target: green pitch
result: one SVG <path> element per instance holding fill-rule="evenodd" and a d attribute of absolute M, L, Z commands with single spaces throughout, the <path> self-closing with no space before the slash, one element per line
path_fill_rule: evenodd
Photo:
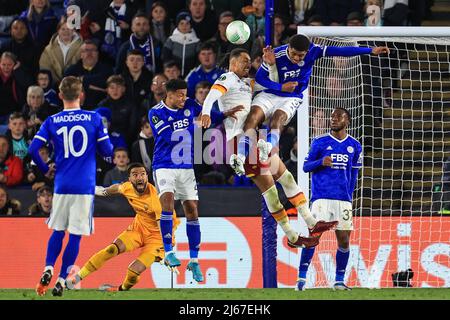
<path fill-rule="evenodd" d="M 0 300 L 59 300 L 63 299 L 70 300 L 198 300 L 300 300 L 337 300 L 341 299 L 346 300 L 422 300 L 430 299 L 437 300 L 450 300 L 450 288 L 439 288 L 431 289 L 427 288 L 393 289 L 363 289 L 357 288 L 350 291 L 342 291 L 336 292 L 329 289 L 312 289 L 301 292 L 297 292 L 292 289 L 181 289 L 137 289 L 126 292 L 122 292 L 110 293 L 87 289 L 71 291 L 65 291 L 63 297 L 55 297 L 51 296 L 51 287 L 45 297 L 38 297 L 32 289 L 0 289 Z"/>

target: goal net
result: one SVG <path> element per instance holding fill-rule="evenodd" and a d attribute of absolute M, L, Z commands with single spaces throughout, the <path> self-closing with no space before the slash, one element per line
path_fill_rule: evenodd
<path fill-rule="evenodd" d="M 383 56 L 333 57 L 322 58 L 316 62 L 309 86 L 309 129 L 298 129 L 299 148 L 309 147 L 312 138 L 329 131 L 329 118 L 334 107 L 343 107 L 349 110 L 352 117 L 349 133 L 363 144 L 364 167 L 361 171 L 353 202 L 354 230 L 351 238 L 350 257 L 345 278 L 349 286 L 366 287 L 394 287 L 392 274 L 412 268 L 414 274 L 410 282 L 415 287 L 450 287 L 450 215 L 444 215 L 450 209 L 449 196 L 450 172 L 445 171 L 445 163 L 450 169 L 450 37 L 312 37 L 313 43 L 330 46 L 388 46 L 392 53 Z M 308 272 L 307 287 L 328 287 L 333 285 L 335 273 L 335 257 L 337 246 L 334 233 L 329 231 L 323 235 Z M 299 174 L 304 160 L 299 159 Z M 299 179 L 307 179 L 309 175 L 299 175 Z M 300 249 L 296 259 L 298 267 Z"/>

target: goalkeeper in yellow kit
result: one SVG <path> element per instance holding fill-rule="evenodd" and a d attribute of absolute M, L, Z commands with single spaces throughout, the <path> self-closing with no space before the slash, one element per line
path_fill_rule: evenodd
<path fill-rule="evenodd" d="M 139 280 L 140 274 L 146 270 L 153 262 L 158 262 L 164 260 L 164 249 L 159 224 L 162 210 L 158 195 L 155 187 L 148 182 L 148 176 L 144 165 L 137 163 L 132 163 L 128 168 L 129 181 L 120 184 L 116 184 L 106 188 L 100 187 L 96 187 L 96 195 L 104 196 L 120 194 L 126 197 L 136 214 L 135 218 L 128 228 L 117 237 L 112 244 L 101 250 L 92 256 L 80 270 L 73 279 L 67 281 L 68 289 L 72 288 L 79 282 L 92 273 L 100 269 L 106 261 L 122 253 L 132 251 L 141 247 L 140 255 L 129 265 L 126 276 L 121 286 L 105 288 L 109 291 L 121 291 L 128 290 L 136 284 Z M 173 232 L 177 228 L 179 221 L 174 213 Z"/>

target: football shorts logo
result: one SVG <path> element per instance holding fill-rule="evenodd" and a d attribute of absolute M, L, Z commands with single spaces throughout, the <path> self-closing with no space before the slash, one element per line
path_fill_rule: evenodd
<path fill-rule="evenodd" d="M 352 146 L 348 146 L 347 149 L 347 150 L 349 153 L 353 153 L 354 152 L 354 148 Z"/>
<path fill-rule="evenodd" d="M 184 115 L 187 117 L 189 117 L 191 114 L 190 110 L 188 109 L 187 108 L 184 112 Z"/>
<path fill-rule="evenodd" d="M 152 120 L 153 124 L 156 124 L 159 120 L 160 119 L 156 116 L 152 116 Z"/>
<path fill-rule="evenodd" d="M 292 103 L 292 107 L 296 108 L 300 107 L 302 101 L 299 99 L 295 99 Z"/>

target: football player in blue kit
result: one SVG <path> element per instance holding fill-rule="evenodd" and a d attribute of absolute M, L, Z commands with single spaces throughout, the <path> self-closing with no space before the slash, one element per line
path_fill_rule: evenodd
<path fill-rule="evenodd" d="M 334 290 L 351 290 L 344 282 L 344 278 L 347 264 L 349 259 L 350 249 L 349 245 L 351 230 L 353 230 L 352 213 L 352 196 L 356 186 L 359 170 L 362 166 L 362 145 L 346 131 L 351 119 L 348 110 L 341 108 L 337 108 L 332 112 L 330 122 L 331 132 L 317 137 L 312 141 L 310 149 L 303 166 L 304 172 L 311 172 L 311 212 L 315 218 L 327 221 L 337 220 L 338 224 L 335 232 L 338 246 L 336 254 L 336 269 Z M 296 290 L 305 290 L 306 274 L 316 248 L 303 248 L 301 256 Z"/>

